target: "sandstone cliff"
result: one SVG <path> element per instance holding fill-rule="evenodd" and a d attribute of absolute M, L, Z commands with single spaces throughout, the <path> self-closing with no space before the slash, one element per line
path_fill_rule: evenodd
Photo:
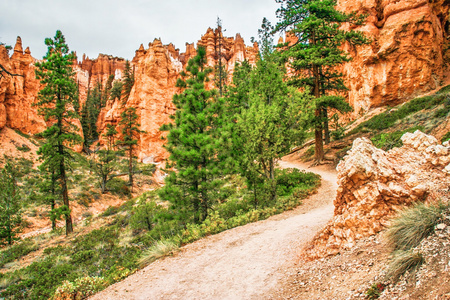
<path fill-rule="evenodd" d="M 151 162 L 165 159 L 168 155 L 162 146 L 165 142 L 160 138 L 164 135 L 159 129 L 162 125 L 171 121 L 169 116 L 174 113 L 175 108 L 172 102 L 172 97 L 178 90 L 175 86 L 177 78 L 189 59 L 196 55 L 196 49 L 194 44 L 186 44 L 186 52 L 182 53 L 171 44 L 163 45 L 161 41 L 156 39 L 145 49 L 143 45 L 137 50 L 132 62 L 135 73 L 135 82 L 129 98 L 125 104 L 120 101 L 110 101 L 100 114 L 98 125 L 99 130 L 104 131 L 107 124 L 117 124 L 121 113 L 127 107 L 131 106 L 136 108 L 141 128 L 144 132 L 139 135 L 139 159 Z M 257 45 L 247 47 L 239 34 L 235 38 L 223 37 L 221 31 L 209 28 L 196 45 L 205 46 L 207 53 L 208 65 L 212 67 L 217 63 L 218 56 L 215 50 L 220 37 L 222 48 L 221 60 L 230 79 L 236 63 L 247 59 L 251 64 L 255 62 L 258 51 Z"/>
<path fill-rule="evenodd" d="M 352 148 L 338 166 L 338 189 L 336 198 L 334 202 L 335 209 L 333 218 L 319 235 L 315 239 L 305 254 L 310 258 L 322 257 L 338 253 L 341 249 L 350 248 L 355 244 L 356 240 L 375 234 L 384 228 L 400 208 L 418 201 L 436 202 L 441 201 L 449 201 L 448 188 L 450 184 L 450 145 L 447 141 L 443 146 L 432 136 L 417 131 L 413 133 L 406 133 L 402 138 L 403 146 L 386 152 L 373 146 L 370 140 L 363 138 L 359 138 L 354 141 Z"/>
<path fill-rule="evenodd" d="M 366 24 L 356 29 L 365 33 L 373 42 L 369 45 L 348 50 L 355 59 L 343 67 L 349 91 L 348 96 L 349 103 L 354 107 L 356 113 L 367 110 L 372 107 L 377 107 L 402 103 L 423 93 L 439 88 L 447 78 L 448 72 L 445 63 L 447 52 L 449 29 L 449 24 L 448 20 L 450 5 L 448 0 L 433 1 L 429 0 L 366 0 L 362 1 L 344 0 L 338 0 L 338 9 L 348 12 L 354 11 L 368 15 Z"/>
<path fill-rule="evenodd" d="M 28 134 L 34 134 L 43 131 L 46 125 L 42 117 L 37 114 L 36 108 L 32 106 L 36 99 L 40 86 L 39 80 L 36 79 L 34 64 L 36 60 L 32 57 L 29 48 L 23 51 L 21 38 L 18 36 L 13 54 L 10 58 L 7 51 L 4 46 L 0 46 L 0 63 L 9 73 L 19 75 L 13 76 L 6 75 L 0 78 L 0 129 L 6 126 Z"/>

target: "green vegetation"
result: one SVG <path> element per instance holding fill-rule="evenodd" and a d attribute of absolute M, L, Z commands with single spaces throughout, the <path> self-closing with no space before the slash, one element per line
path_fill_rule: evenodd
<path fill-rule="evenodd" d="M 367 129 L 373 131 L 379 131 L 391 128 L 393 126 L 399 121 L 404 119 L 409 116 L 422 110 L 428 110 L 440 105 L 445 105 L 443 109 L 447 110 L 447 114 L 450 110 L 450 105 L 447 104 L 449 100 L 448 96 L 443 92 L 447 88 L 443 88 L 437 93 L 433 95 L 417 98 L 405 103 L 404 104 L 380 114 L 361 124 L 349 133 L 350 135 Z M 438 117 L 444 113 L 437 111 L 440 113 L 435 113 L 434 117 Z"/>
<path fill-rule="evenodd" d="M 18 170 L 14 165 L 11 159 L 5 156 L 5 164 L 0 173 L 0 245 L 9 244 L 7 245 L 12 245 L 13 241 L 17 239 L 16 236 L 20 230 L 19 226 L 22 220 L 21 211 L 20 191 L 17 185 Z"/>
<path fill-rule="evenodd" d="M 220 172 L 218 156 L 221 140 L 216 138 L 218 134 L 221 101 L 214 101 L 215 90 L 207 91 L 204 83 L 208 81 L 208 75 L 212 70 L 206 67 L 206 49 L 200 46 L 194 58 L 189 60 L 186 71 L 181 73 L 182 78 L 177 81 L 177 87 L 184 88 L 183 92 L 174 96 L 173 101 L 177 109 L 173 117 L 174 123 L 167 124 L 161 128 L 168 131 L 166 148 L 170 154 L 170 167 L 176 168 L 177 172 L 171 171 L 165 181 L 166 185 L 162 188 L 160 194 L 163 199 L 171 202 L 178 210 L 177 214 L 182 215 L 189 220 L 192 216 L 194 223 L 202 222 L 207 218 L 212 206 L 217 200 L 217 191 L 220 184 Z"/>
<path fill-rule="evenodd" d="M 414 132 L 417 130 L 423 131 L 423 127 L 419 126 L 417 126 L 404 130 L 398 131 L 378 134 L 371 138 L 372 141 L 374 145 L 378 148 L 380 148 L 386 151 L 391 149 L 395 147 L 399 147 L 403 146 L 401 139 L 401 138 L 405 133 L 410 132 Z"/>
<path fill-rule="evenodd" d="M 45 143 L 40 147 L 38 153 L 43 161 L 40 167 L 41 171 L 45 171 L 50 174 L 54 174 L 60 186 L 59 192 L 62 196 L 66 222 L 66 234 L 70 234 L 73 230 L 72 219 L 70 213 L 69 197 L 67 183 L 67 172 L 72 158 L 67 147 L 75 144 L 81 142 L 81 137 L 77 134 L 78 128 L 73 122 L 79 118 L 77 111 L 72 109 L 78 101 L 77 97 L 77 87 L 74 77 L 74 73 L 71 67 L 75 58 L 75 53 L 70 53 L 62 32 L 58 30 L 55 35 L 54 39 L 46 38 L 45 43 L 48 47 L 48 51 L 43 62 L 36 63 L 36 76 L 44 88 L 39 91 L 37 104 L 39 113 L 44 116 L 45 120 L 53 124 L 40 134 L 45 139 Z"/>
<path fill-rule="evenodd" d="M 414 272 L 424 261 L 423 257 L 415 248 L 420 244 L 422 240 L 434 233 L 435 226 L 443 221 L 445 216 L 449 214 L 450 208 L 450 204 L 427 205 L 422 203 L 418 203 L 412 207 L 404 209 L 397 218 L 393 220 L 386 233 L 387 243 L 393 249 L 392 258 L 387 269 L 386 279 L 396 282 L 406 271 Z"/>
<path fill-rule="evenodd" d="M 434 232 L 434 227 L 442 220 L 443 212 L 449 209 L 449 206 L 441 204 L 437 206 L 418 203 L 411 208 L 407 208 L 400 213 L 399 217 L 393 220 L 386 234 L 389 245 L 395 250 L 402 250 L 406 251 L 418 246 L 422 240 Z"/>
<path fill-rule="evenodd" d="M 349 23 L 361 25 L 365 19 L 365 15 L 347 14 L 336 10 L 337 0 L 276 0 L 283 5 L 276 11 L 280 20 L 274 31 L 286 31 L 293 35 L 297 38 L 297 42 L 292 44 L 286 43 L 279 46 L 286 61 L 296 74 L 302 74 L 302 76 L 292 76 L 289 80 L 290 84 L 298 88 L 307 88 L 313 97 L 311 104 L 313 109 L 310 115 L 310 126 L 315 130 L 315 160 L 318 164 L 324 159 L 323 140 L 323 135 L 325 132 L 325 142 L 329 143 L 328 114 L 328 107 L 343 112 L 351 111 L 351 107 L 339 93 L 347 89 L 343 82 L 342 74 L 336 71 L 336 67 L 350 60 L 349 54 L 340 47 L 345 43 L 351 45 L 361 45 L 369 42 L 362 33 L 351 29 L 341 30 L 341 24 Z"/>
<path fill-rule="evenodd" d="M 129 107 L 121 113 L 121 118 L 119 122 L 119 126 L 121 127 L 122 139 L 116 143 L 118 145 L 124 148 L 128 155 L 128 175 L 129 179 L 128 183 L 132 189 L 133 186 L 133 176 L 134 172 L 133 167 L 134 149 L 137 144 L 138 133 L 140 133 L 139 127 L 140 125 L 137 121 L 138 117 L 136 113 L 136 109 L 133 107 Z"/>
<path fill-rule="evenodd" d="M 1 250 L 0 255 L 0 267 L 2 267 L 6 264 L 18 259 L 30 253 L 39 249 L 39 245 L 31 239 L 27 239 L 23 241 L 24 242 L 14 244 L 14 245 L 8 247 Z"/>
<path fill-rule="evenodd" d="M 315 190 L 321 182 L 319 176 L 294 170 L 278 170 L 277 175 L 278 181 L 277 200 L 257 209 L 253 208 L 251 194 L 245 187 L 243 179 L 235 175 L 227 179 L 227 201 L 215 204 L 213 208 L 215 212 L 201 223 L 188 222 L 178 217 L 176 209 L 161 204 L 157 191 L 147 192 L 119 207 L 109 207 L 100 218 L 107 218 L 108 224 L 85 235 L 75 237 L 67 245 L 45 248 L 43 257 L 24 268 L 0 275 L 0 297 L 26 299 L 47 299 L 55 295 L 89 295 L 113 283 L 121 280 L 143 266 L 160 257 L 173 253 L 180 245 L 194 241 L 204 236 L 266 218 L 282 211 L 296 207 L 304 198 Z M 34 244 L 30 239 L 23 243 L 14 245 L 15 249 L 22 249 L 18 257 L 35 248 Z"/>

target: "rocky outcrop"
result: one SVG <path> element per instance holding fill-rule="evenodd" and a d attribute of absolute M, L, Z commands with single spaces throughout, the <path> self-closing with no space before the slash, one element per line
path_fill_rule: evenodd
<path fill-rule="evenodd" d="M 162 146 L 165 141 L 161 139 L 164 134 L 159 130 L 161 125 L 171 122 L 169 116 L 173 114 L 175 110 L 172 100 L 173 95 L 180 90 L 176 86 L 176 81 L 189 59 L 196 55 L 196 49 L 194 44 L 186 44 L 186 52 L 182 53 L 171 44 L 164 46 L 160 40 L 156 39 L 145 49 L 142 44 L 137 51 L 132 61 L 132 65 L 135 73 L 135 82 L 127 102 L 117 101 L 110 101 L 100 114 L 97 128 L 104 132 L 107 124 L 117 125 L 121 113 L 128 107 L 136 107 L 142 132 L 139 137 L 139 145 L 138 155 L 139 159 L 151 162 L 158 161 L 167 158 L 168 154 Z M 258 50 L 257 46 L 249 47 L 245 46 L 243 39 L 238 35 L 234 38 L 223 37 L 220 30 L 208 29 L 197 44 L 205 47 L 207 52 L 208 65 L 212 67 L 217 63 L 218 56 L 215 51 L 219 37 L 222 45 L 222 62 L 230 77 L 233 72 L 235 63 L 246 59 L 254 64 Z"/>
<path fill-rule="evenodd" d="M 448 49 L 449 23 L 448 19 L 450 6 L 449 0 L 439 0 L 435 1 L 427 0 L 366 0 L 362 1 L 344 0 L 338 0 L 338 9 L 342 11 L 364 13 L 368 15 L 366 25 L 354 28 L 366 34 L 373 41 L 370 45 L 354 48 L 346 48 L 354 59 L 350 62 L 344 65 L 343 70 L 346 80 L 346 84 L 349 89 L 348 96 L 349 103 L 354 107 L 355 113 L 366 111 L 370 108 L 402 103 L 419 95 L 440 87 L 447 78 L 448 71 L 445 66 L 445 59 L 450 53 Z"/>
<path fill-rule="evenodd" d="M 9 57 L 8 52 L 4 46 L 0 46 L 0 63 L 9 73 L 15 75 L 4 74 L 0 79 L 0 129 L 6 126 L 13 129 L 16 129 L 28 134 L 34 134 L 43 131 L 46 127 L 44 120 L 37 112 L 36 107 L 33 107 L 40 89 L 40 84 L 35 75 L 35 69 L 34 64 L 36 61 L 31 55 L 29 48 L 23 51 L 22 40 L 18 36 L 13 54 Z"/>
<path fill-rule="evenodd" d="M 87 98 L 88 89 L 93 89 L 98 82 L 104 87 L 110 75 L 114 75 L 114 79 L 119 81 L 122 77 L 123 71 L 125 67 L 125 59 L 111 56 L 112 55 L 99 54 L 98 58 L 92 60 L 84 55 L 82 57 L 82 61 L 78 63 L 74 66 L 74 70 L 76 73 L 76 78 L 79 88 L 79 100 L 81 105 L 83 105 Z"/>
<path fill-rule="evenodd" d="M 340 249 L 352 247 L 358 239 L 372 235 L 380 231 L 388 225 L 389 219 L 394 216 L 399 209 L 418 201 L 425 201 L 432 202 L 440 200 L 449 200 L 448 188 L 450 184 L 450 146 L 448 142 L 441 146 L 433 136 L 417 131 L 413 133 L 406 133 L 402 138 L 404 146 L 386 152 L 377 148 L 367 138 L 359 138 L 354 141 L 353 146 L 346 157 L 338 164 L 338 186 L 337 196 L 334 202 L 335 209 L 333 218 L 305 251 L 305 255 L 310 258 L 317 258 L 338 253 Z"/>

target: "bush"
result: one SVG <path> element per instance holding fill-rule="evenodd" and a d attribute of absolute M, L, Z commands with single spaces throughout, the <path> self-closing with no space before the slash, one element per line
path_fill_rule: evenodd
<path fill-rule="evenodd" d="M 144 252 L 139 260 L 139 265 L 141 268 L 146 266 L 158 259 L 166 256 L 171 255 L 179 248 L 178 243 L 175 242 L 171 240 L 161 240 Z"/>
<path fill-rule="evenodd" d="M 446 133 L 441 139 L 441 143 L 443 143 L 450 140 L 450 131 Z"/>
<path fill-rule="evenodd" d="M 132 214 L 130 221 L 131 228 L 135 231 L 142 231 L 144 230 L 149 231 L 153 228 L 153 224 L 154 224 L 156 220 L 156 216 L 159 210 L 157 204 L 152 201 L 140 204 L 133 209 Z"/>
<path fill-rule="evenodd" d="M 399 216 L 395 219 L 392 222 L 386 233 L 386 237 L 389 245 L 395 250 L 401 250 L 406 251 L 418 246 L 422 240 L 434 232 L 434 227 L 442 220 L 442 213 L 450 206 L 446 205 L 430 206 L 420 203 L 410 208 L 403 210 Z"/>
<path fill-rule="evenodd" d="M 106 185 L 106 189 L 112 193 L 119 196 L 125 196 L 130 197 L 131 193 L 129 187 L 127 186 L 127 182 L 119 178 L 113 178 L 113 179 L 109 181 Z"/>
<path fill-rule="evenodd" d="M 39 245 L 30 239 L 27 239 L 22 242 L 6 248 L 0 252 L 0 267 L 3 267 L 4 265 L 17 259 L 39 249 Z"/>
<path fill-rule="evenodd" d="M 394 281 L 392 282 L 397 282 L 400 277 L 408 271 L 415 272 L 420 266 L 424 261 L 424 259 L 422 255 L 416 251 L 410 250 L 399 250 L 394 253 L 393 258 L 390 263 L 386 275 L 386 279 Z"/>
<path fill-rule="evenodd" d="M 416 126 L 405 130 L 388 133 L 381 133 L 371 138 L 371 139 L 373 143 L 376 147 L 384 150 L 387 151 L 395 147 L 399 147 L 403 146 L 401 139 L 401 138 L 405 133 L 410 132 L 416 132 L 414 131 L 419 130 L 423 131 L 423 127 L 419 126 Z"/>
<path fill-rule="evenodd" d="M 88 276 L 84 277 L 78 278 L 73 282 L 67 281 L 63 281 L 62 285 L 57 288 L 54 297 L 51 299 L 72 299 L 77 300 L 86 299 L 91 296 L 100 291 L 106 286 L 106 282 L 103 277 L 95 277 Z"/>

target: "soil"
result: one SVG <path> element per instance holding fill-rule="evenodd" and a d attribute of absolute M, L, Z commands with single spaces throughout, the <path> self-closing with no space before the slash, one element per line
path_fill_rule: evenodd
<path fill-rule="evenodd" d="M 332 202 L 336 194 L 336 171 L 329 165 L 307 169 L 322 175 L 322 184 L 317 193 L 305 200 L 304 204 L 295 209 L 259 222 L 235 228 L 200 240 L 192 244 L 182 247 L 176 255 L 157 261 L 120 282 L 113 285 L 90 299 L 259 299 L 266 298 L 282 278 L 285 270 L 296 263 L 298 250 L 305 245 L 326 224 L 333 214 Z M 284 168 L 290 167 L 305 169 L 305 165 L 286 160 L 280 162 L 280 166 Z"/>

